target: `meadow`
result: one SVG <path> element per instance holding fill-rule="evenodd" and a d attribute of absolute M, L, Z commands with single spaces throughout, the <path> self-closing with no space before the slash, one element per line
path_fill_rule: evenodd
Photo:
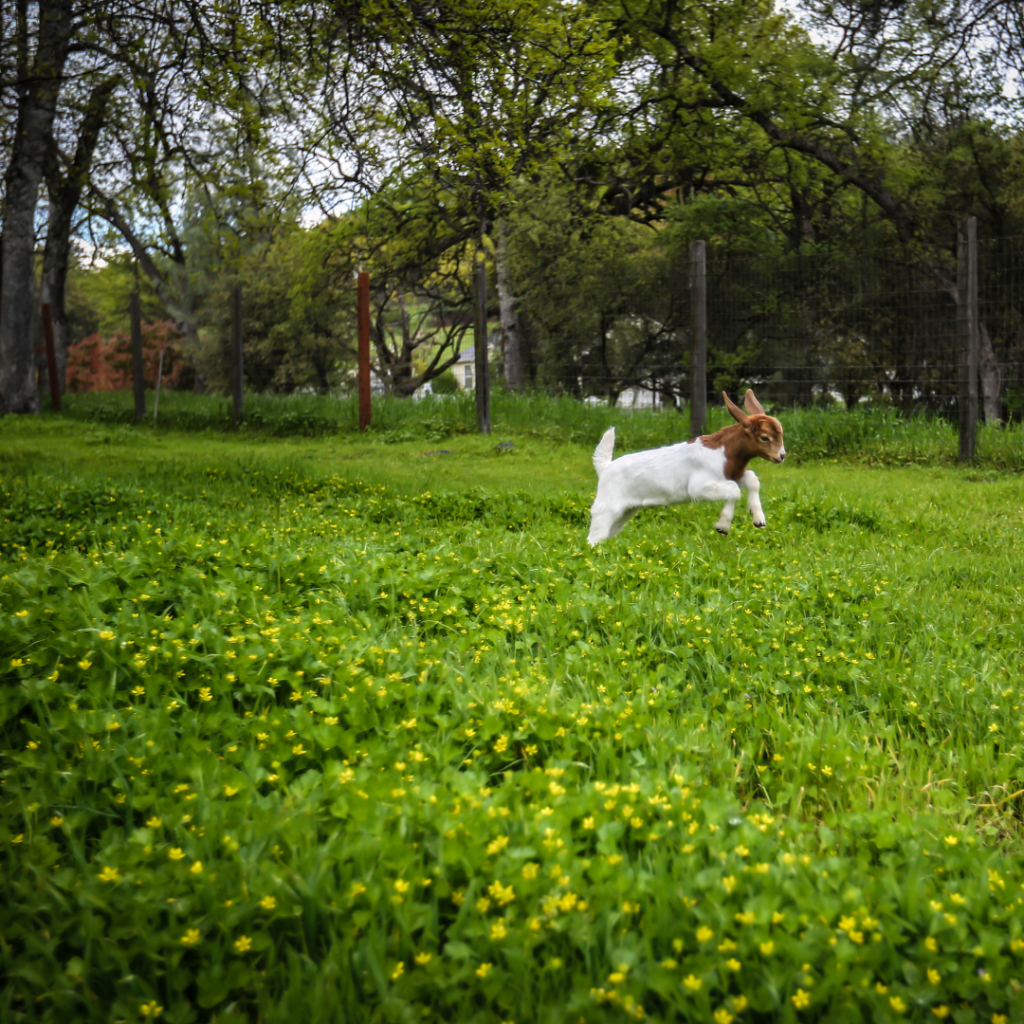
<path fill-rule="evenodd" d="M 466 403 L 387 406 L 368 436 L 353 434 L 347 416 L 269 405 L 246 433 L 221 433 L 216 400 L 170 399 L 164 428 L 130 426 L 128 398 L 81 396 L 64 415 L 0 421 L 0 1016 L 4 1021 L 529 1022 L 1024 1021 L 1024 730 L 1021 428 L 981 435 L 978 466 L 958 468 L 950 428 L 886 413 L 783 415 L 790 461 L 758 467 L 768 528 L 756 531 L 741 508 L 728 538 L 714 533 L 715 505 L 646 511 L 597 550 L 585 547 L 594 445 L 606 423 L 619 423 L 620 452 L 683 437 L 679 417 L 496 399 L 492 437 L 473 436 Z"/>

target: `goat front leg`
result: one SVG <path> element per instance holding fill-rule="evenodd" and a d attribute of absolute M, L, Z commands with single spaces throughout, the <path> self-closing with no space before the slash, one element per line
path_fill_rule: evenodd
<path fill-rule="evenodd" d="M 715 525 L 716 530 L 723 535 L 727 535 L 731 525 L 736 504 L 741 496 L 740 486 L 733 481 L 721 479 L 717 480 L 705 478 L 692 482 L 689 491 L 692 501 L 717 501 L 724 500 L 725 504 Z"/>
<path fill-rule="evenodd" d="M 766 519 L 759 498 L 760 482 L 754 472 L 747 470 L 740 479 L 740 485 L 746 490 L 748 495 L 747 502 L 755 527 L 762 528 L 766 527 Z"/>

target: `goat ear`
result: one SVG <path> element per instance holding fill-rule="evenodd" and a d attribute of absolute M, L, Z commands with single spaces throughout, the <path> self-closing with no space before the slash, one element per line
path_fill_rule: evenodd
<path fill-rule="evenodd" d="M 745 395 L 744 406 L 748 414 L 753 415 L 765 415 L 764 409 L 754 395 L 752 389 L 748 389 Z"/>
<path fill-rule="evenodd" d="M 723 390 L 723 399 L 728 410 L 736 421 L 745 426 L 749 423 L 749 417 L 730 399 L 727 393 Z"/>

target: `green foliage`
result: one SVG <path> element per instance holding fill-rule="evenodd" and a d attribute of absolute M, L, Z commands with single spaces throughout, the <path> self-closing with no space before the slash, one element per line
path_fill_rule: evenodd
<path fill-rule="evenodd" d="M 244 365 L 247 386 L 257 391 L 289 392 L 310 386 L 322 392 L 349 380 L 354 367 L 355 335 L 355 294 L 350 273 L 339 273 L 325 254 L 326 229 L 302 230 L 292 226 L 276 232 L 270 241 L 251 246 L 234 260 L 235 273 L 222 271 L 207 287 L 203 305 L 204 332 L 199 358 L 212 386 L 228 391 L 234 323 L 233 288 L 242 287 Z"/>
<path fill-rule="evenodd" d="M 740 521 L 727 541 L 714 534 L 706 505 L 646 512 L 599 551 L 583 548 L 591 489 L 538 490 L 528 470 L 517 489 L 407 491 L 308 468 L 285 444 L 239 460 L 226 445 L 170 473 L 153 466 L 158 438 L 139 434 L 139 461 L 112 461 L 106 474 L 10 465 L 0 484 L 0 734 L 4 756 L 0 806 L 0 958 L 5 1016 L 12 1020 L 338 1019 L 573 1020 L 653 1019 L 856 1021 L 1016 1014 L 1024 943 L 1019 819 L 1024 760 L 1021 730 L 1018 486 L 1012 478 L 945 471 L 772 467 L 764 473 L 767 531 Z M 74 451 L 46 419 L 4 433 L 45 442 L 51 459 Z"/>
<path fill-rule="evenodd" d="M 453 372 L 450 369 L 440 374 L 432 380 L 431 384 L 432 392 L 439 395 L 453 395 L 458 393 L 460 389 Z"/>

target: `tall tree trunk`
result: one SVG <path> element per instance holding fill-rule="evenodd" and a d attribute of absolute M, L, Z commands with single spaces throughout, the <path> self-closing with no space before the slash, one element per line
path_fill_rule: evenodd
<path fill-rule="evenodd" d="M 32 330 L 35 296 L 34 281 L 35 214 L 41 185 L 52 144 L 52 131 L 73 22 L 70 0 L 41 0 L 38 6 L 38 40 L 31 68 L 19 68 L 18 113 L 10 160 L 5 177 L 5 199 L 0 254 L 3 300 L 0 304 L 0 414 L 38 412 L 40 406 L 35 374 Z M 28 39 L 27 4 L 22 0 L 18 5 L 18 33 Z"/>
<path fill-rule="evenodd" d="M 499 225 L 498 243 L 495 255 L 496 271 L 502 341 L 505 385 L 508 389 L 518 392 L 524 390 L 525 382 L 516 302 L 507 268 L 507 232 L 504 224 Z"/>
<path fill-rule="evenodd" d="M 1002 419 L 1002 410 L 1000 394 L 1001 375 L 989 332 L 984 321 L 979 320 L 980 346 L 979 372 L 984 420 L 987 423 L 992 424 Z"/>
<path fill-rule="evenodd" d="M 120 80 L 116 75 L 100 83 L 90 93 L 79 129 L 76 150 L 66 169 L 61 168 L 60 153 L 52 152 L 47 174 L 50 208 L 43 262 L 41 301 L 51 305 L 60 390 L 63 395 L 66 387 L 67 352 L 69 343 L 65 296 L 65 290 L 71 247 L 71 233 L 74 215 L 89 177 L 94 153 L 105 118 L 110 97 Z"/>

